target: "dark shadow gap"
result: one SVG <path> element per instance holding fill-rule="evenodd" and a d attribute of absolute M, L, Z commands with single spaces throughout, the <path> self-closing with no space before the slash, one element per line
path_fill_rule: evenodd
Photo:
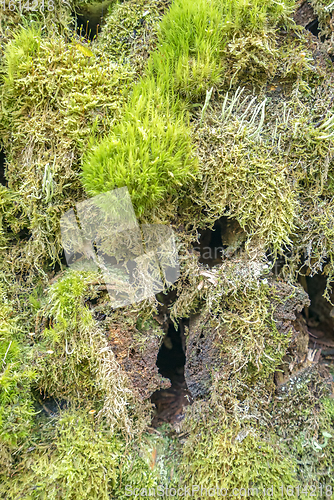
<path fill-rule="evenodd" d="M 5 169 L 6 159 L 5 154 L 3 150 L 0 150 L 0 184 L 7 187 L 7 181 L 5 177 Z"/>
<path fill-rule="evenodd" d="M 184 417 L 184 407 L 189 405 L 192 401 L 191 395 L 187 388 L 184 375 L 184 367 L 186 359 L 185 352 L 186 349 L 185 344 L 184 327 L 182 321 L 180 321 L 179 329 L 175 329 L 173 325 L 170 325 L 159 352 L 157 360 L 157 364 L 160 374 L 171 381 L 171 388 L 156 391 L 151 397 L 151 401 L 156 407 L 156 413 L 154 417 L 152 425 L 157 427 L 165 423 L 176 424 L 180 422 Z"/>
<path fill-rule="evenodd" d="M 316 18 L 313 20 L 305 26 L 305 29 L 309 31 L 315 36 L 323 43 L 325 42 L 326 38 L 325 36 L 321 36 L 320 33 L 319 21 L 318 18 Z"/>
<path fill-rule="evenodd" d="M 39 391 L 39 388 L 32 388 L 32 392 L 34 399 L 34 403 L 35 409 L 39 414 L 44 416 L 53 418 L 59 415 L 60 412 L 68 408 L 69 404 L 66 400 L 59 400 L 52 397 Z"/>
<path fill-rule="evenodd" d="M 317 274 L 312 277 L 308 276 L 302 277 L 301 281 L 304 288 L 308 294 L 311 302 L 310 306 L 304 308 L 303 313 L 309 334 L 309 347 L 312 349 L 321 349 L 321 357 L 323 361 L 334 366 L 334 308 L 328 300 L 323 296 L 326 287 L 327 278 L 325 275 Z M 330 295 L 330 299 L 333 304 L 334 298 L 334 291 Z"/>
<path fill-rule="evenodd" d="M 225 258 L 230 258 L 242 250 L 246 235 L 237 220 L 223 216 L 215 221 L 212 230 L 210 228 L 199 230 L 199 242 L 194 243 L 194 250 L 199 253 L 199 262 L 210 267 L 221 264 Z"/>
<path fill-rule="evenodd" d="M 96 3 L 81 5 L 78 9 L 75 16 L 76 26 L 76 30 L 79 36 L 88 40 L 93 40 L 98 37 L 105 19 L 109 12 L 109 8 L 114 2 L 114 0 L 107 0 L 101 3 Z"/>
<path fill-rule="evenodd" d="M 315 36 L 318 38 L 320 33 L 319 24 L 318 18 L 316 18 L 313 20 L 305 26 L 305 29 L 309 31 Z"/>

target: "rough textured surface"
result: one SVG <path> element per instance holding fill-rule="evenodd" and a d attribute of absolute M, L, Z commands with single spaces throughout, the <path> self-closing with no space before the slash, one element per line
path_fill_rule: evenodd
<path fill-rule="evenodd" d="M 0 147 L 2 164 L 0 195 L 0 498 L 8 500 L 101 500 L 149 497 L 149 489 L 158 485 L 242 488 L 276 485 L 333 485 L 334 413 L 332 373 L 334 364 L 333 306 L 334 254 L 334 150 L 333 3 L 329 0 L 304 2 L 260 0 L 127 0 L 113 3 L 95 40 L 79 35 L 73 22 L 76 14 L 87 15 L 95 26 L 106 4 L 55 0 L 56 13 L 9 13 L 0 19 Z M 140 223 L 165 224 L 174 228 L 181 273 L 173 289 L 135 304 L 113 310 L 101 272 L 66 268 L 59 231 L 59 217 L 77 202 L 108 189 L 127 186 Z M 125 485 L 143 490 L 125 495 Z M 107 245 L 116 248 L 125 242 L 120 238 Z"/>
<path fill-rule="evenodd" d="M 193 398 L 208 396 L 212 383 L 212 370 L 221 368 L 222 362 L 220 356 L 219 347 L 216 345 L 217 339 L 214 333 L 207 324 L 208 318 L 198 314 L 190 317 L 189 328 L 189 335 L 187 339 L 185 373 L 185 379 L 189 390 Z"/>
<path fill-rule="evenodd" d="M 224 340 L 223 327 L 212 329 L 208 323 L 211 316 L 203 314 L 190 315 L 189 334 L 187 338 L 187 351 L 185 369 L 185 377 L 189 390 L 194 398 L 203 397 L 208 397 L 212 388 L 214 372 L 223 372 L 228 363 L 228 357 L 221 357 L 221 344 Z M 295 287 L 283 282 L 275 282 L 271 293 L 273 316 L 278 331 L 286 337 L 292 332 L 289 348 L 289 355 L 284 358 L 285 363 L 289 362 L 290 374 L 295 364 L 305 359 L 307 355 L 308 337 L 307 329 L 302 333 L 298 327 L 299 324 L 295 315 L 310 303 L 307 295 L 300 285 Z M 295 359 L 293 364 L 291 358 Z"/>
<path fill-rule="evenodd" d="M 145 341 L 141 345 L 133 340 L 133 333 L 135 329 L 128 328 L 127 330 L 110 325 L 107 335 L 108 342 L 114 353 L 117 361 L 131 380 L 134 389 L 138 394 L 141 400 L 148 399 L 156 390 L 170 388 L 170 381 L 161 377 L 158 373 L 158 368 L 156 364 L 159 348 L 161 344 L 161 338 L 152 332 L 146 332 Z"/>

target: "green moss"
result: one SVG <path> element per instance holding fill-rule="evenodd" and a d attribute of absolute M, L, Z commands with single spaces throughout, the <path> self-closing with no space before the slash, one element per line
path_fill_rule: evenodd
<path fill-rule="evenodd" d="M 206 90 L 221 83 L 228 76 L 231 84 L 236 75 L 247 70 L 255 73 L 259 70 L 270 73 L 274 51 L 274 30 L 278 23 L 287 22 L 292 11 L 293 2 L 285 2 L 274 4 L 266 0 L 242 2 L 232 0 L 225 2 L 213 1 L 209 2 L 201 1 L 195 3 L 188 0 L 181 0 L 173 3 L 167 15 L 163 18 L 160 28 L 159 40 L 161 44 L 150 60 L 150 70 L 164 79 L 167 84 L 173 87 L 186 97 L 196 99 L 204 94 Z"/>
<path fill-rule="evenodd" d="M 85 404 L 99 412 L 100 417 L 105 416 L 111 428 L 121 429 L 125 434 L 131 434 L 141 432 L 148 422 L 150 406 L 138 400 L 127 375 L 117 363 L 104 331 L 93 318 L 91 312 L 85 303 L 88 298 L 92 298 L 97 295 L 90 286 L 91 281 L 99 283 L 99 277 L 88 272 L 69 271 L 58 281 L 50 287 L 46 303 L 39 313 L 39 318 L 43 317 L 49 326 L 42 329 L 34 348 L 38 388 L 48 395 L 79 405 Z"/>
<path fill-rule="evenodd" d="M 334 9 L 333 3 L 329 0 L 311 0 L 310 3 L 314 10 L 319 22 L 319 27 L 321 36 L 330 37 L 332 33 L 333 28 L 331 26 L 331 16 Z"/>
<path fill-rule="evenodd" d="M 203 96 L 208 88 L 221 82 L 224 65 L 223 55 L 233 37 L 239 32 L 259 33 L 266 29 L 270 30 L 285 16 L 286 21 L 290 7 L 284 4 L 272 6 L 269 2 L 251 2 L 245 5 L 234 2 L 222 5 L 217 2 L 193 2 L 184 0 L 174 2 L 160 24 L 157 49 L 152 54 L 148 63 L 146 75 L 136 86 L 128 102 L 123 119 L 86 157 L 83 168 L 83 184 L 88 194 L 93 195 L 118 187 L 128 186 L 138 215 L 148 214 L 156 204 L 170 196 L 172 203 L 178 190 L 191 181 L 195 163 L 191 158 L 192 148 L 185 126 L 186 122 L 178 94 L 189 100 Z M 263 165 L 264 173 L 268 167 Z"/>
<path fill-rule="evenodd" d="M 124 443 L 121 438 L 98 426 L 94 422 L 94 418 L 86 412 L 79 412 L 68 411 L 62 413 L 56 422 L 56 427 L 52 432 L 54 441 L 40 445 L 22 457 L 21 470 L 11 481 L 7 498 L 44 499 L 55 499 L 60 498 L 77 499 L 78 495 L 84 499 L 107 499 L 119 479 L 119 466 L 120 456 L 124 449 Z"/>
<path fill-rule="evenodd" d="M 219 350 L 219 355 L 224 367 L 219 369 L 219 376 L 223 376 L 223 391 L 225 377 L 229 377 L 231 383 L 253 385 L 259 380 L 270 381 L 273 374 L 281 363 L 290 340 L 290 335 L 279 331 L 274 319 L 274 313 L 277 306 L 272 298 L 277 294 L 275 282 L 267 280 L 268 272 L 268 264 L 260 261 L 246 264 L 242 259 L 235 258 L 225 262 L 218 268 L 214 268 L 208 273 L 204 270 L 198 269 L 193 281 L 181 280 L 179 289 L 180 293 L 177 300 L 172 309 L 172 316 L 181 317 L 187 316 L 196 308 L 201 310 L 201 316 L 206 325 L 204 331 L 215 338 L 215 345 Z M 292 296 L 295 291 L 291 290 Z"/>
<path fill-rule="evenodd" d="M 10 471 L 13 458 L 10 454 L 20 448 L 27 448 L 27 442 L 33 429 L 35 412 L 31 390 L 31 385 L 35 382 L 36 374 L 31 365 L 31 352 L 27 345 L 24 345 L 24 338 L 12 304 L 6 295 L 3 282 L 0 291 L 1 296 L 0 331 L 0 356 L 2 363 L 0 377 L 0 467 L 3 472 Z"/>
<path fill-rule="evenodd" d="M 64 498 L 76 500 L 78 498 L 100 500 L 112 498 L 138 498 L 137 495 L 126 494 L 135 487 L 148 488 L 155 487 L 163 481 L 169 481 L 169 473 L 175 463 L 171 455 L 178 450 L 172 440 L 156 435 L 145 434 L 139 439 L 134 439 L 130 444 L 120 434 L 111 432 L 102 421 L 100 424 L 88 409 L 69 409 L 60 411 L 59 415 L 47 419 L 41 422 L 41 430 L 34 447 L 22 453 L 14 476 L 9 479 L 2 470 L 0 493 L 10 500 L 20 498 L 27 499 L 55 499 Z"/>
<path fill-rule="evenodd" d="M 327 372 L 320 367 L 306 372 L 295 382 L 296 386 L 294 392 L 290 386 L 272 401 L 270 412 L 272 424 L 283 448 L 291 455 L 298 458 L 296 469 L 298 481 L 310 485 L 314 484 L 319 492 L 322 485 L 334 486 L 332 470 L 332 460 L 334 449 L 333 437 L 334 433 L 331 411 L 331 400 L 329 396 L 331 392 Z M 316 498 L 322 498 L 321 494 L 316 494 Z"/>
<path fill-rule="evenodd" d="M 156 46 L 157 42 L 157 35 L 161 18 L 169 3 L 163 0 L 158 1 L 154 0 L 147 1 L 141 0 L 130 0 L 125 2 L 113 5 L 108 16 L 106 18 L 100 35 L 97 40 L 97 45 L 103 52 L 108 54 L 116 61 L 126 62 L 132 65 L 138 73 L 142 73 L 150 54 Z"/>
<path fill-rule="evenodd" d="M 220 60 L 222 45 L 222 32 L 221 27 L 222 17 L 216 2 L 206 2 L 202 0 L 195 3 L 188 0 L 175 1 L 160 25 L 159 38 L 160 45 L 157 51 L 153 53 L 149 63 L 149 71 L 156 75 L 160 78 L 166 87 L 172 87 L 183 95 L 189 97 L 197 97 L 203 95 L 208 87 L 220 83 L 222 67 Z"/>
<path fill-rule="evenodd" d="M 101 59 L 89 50 L 88 56 L 87 47 L 74 40 L 67 43 L 61 36 L 45 37 L 36 28 L 22 29 L 7 47 L 4 56 L 4 72 L 1 90 L 2 96 L 2 109 L 0 115 L 0 131 L 7 161 L 5 175 L 11 192 L 16 198 L 12 212 L 17 217 L 15 223 L 9 211 L 2 223 L 7 223 L 2 230 L 12 242 L 8 249 L 7 260 L 15 271 L 31 272 L 43 271 L 43 266 L 57 260 L 61 247 L 59 222 L 61 215 L 83 196 L 78 176 L 82 152 L 87 148 L 92 130 L 101 133 L 110 127 L 125 101 L 124 95 L 131 84 L 133 73 L 128 66 L 117 65 L 106 56 Z M 20 231 L 25 232 L 27 239 L 17 244 L 15 236 Z"/>
<path fill-rule="evenodd" d="M 220 112 L 216 111 L 212 117 L 208 117 L 204 128 L 199 128 L 195 137 L 198 145 L 198 154 L 200 158 L 202 180 L 204 189 L 202 199 L 213 219 L 223 215 L 236 218 L 242 228 L 258 243 L 271 248 L 275 254 L 291 243 L 291 234 L 295 228 L 295 219 L 298 213 L 298 201 L 289 176 L 289 171 L 285 162 L 276 152 L 276 147 L 272 143 L 272 136 L 266 140 L 265 123 L 265 111 L 266 99 L 255 105 L 255 98 L 248 97 L 242 98 L 240 89 L 230 99 L 227 93 Z M 210 149 L 210 155 L 206 148 L 207 144 Z"/>
<path fill-rule="evenodd" d="M 188 439 L 183 451 L 182 468 L 185 484 L 190 485 L 196 484 L 201 488 L 211 489 L 211 498 L 221 498 L 217 493 L 217 488 L 226 490 L 228 496 L 234 491 L 233 496 L 238 499 L 244 496 L 253 494 L 257 498 L 265 498 L 269 495 L 273 498 L 281 498 L 280 487 L 289 485 L 293 486 L 297 485 L 293 462 L 279 450 L 278 446 L 260 438 L 255 431 L 250 428 L 239 432 L 239 428 L 222 425 L 219 429 L 207 428 L 199 433 L 193 434 Z M 267 491 L 272 489 L 273 494 Z M 185 498 L 191 498 L 190 494 Z"/>
<path fill-rule="evenodd" d="M 292 2 L 273 3 L 266 0 L 192 2 L 176 0 L 161 21 L 166 2 L 133 0 L 113 6 L 99 39 L 91 43 L 69 34 L 69 8 L 65 9 L 66 38 L 47 14 L 42 30 L 37 23 L 24 28 L 14 26 L 28 16 L 11 16 L 12 31 L 0 34 L 2 62 L 0 133 L 6 156 L 5 175 L 9 186 L 0 190 L 2 265 L 5 289 L 0 320 L 0 360 L 5 362 L 0 378 L 0 451 L 1 477 L 0 496 L 11 498 L 125 498 L 125 485 L 148 490 L 160 484 L 174 485 L 184 477 L 186 486 L 197 483 L 204 487 L 259 488 L 274 486 L 276 498 L 281 485 L 297 485 L 297 480 L 332 482 L 333 407 L 314 370 L 313 387 L 298 381 L 297 389 L 284 396 L 275 395 L 274 372 L 279 369 L 290 342 L 290 332 L 281 328 L 275 316 L 279 283 L 268 273 L 270 263 L 263 255 L 287 254 L 285 271 L 294 280 L 304 251 L 311 271 L 321 271 L 326 260 L 329 277 L 333 276 L 333 160 L 332 80 L 317 68 L 311 49 L 295 27 L 287 36 L 276 28 L 291 27 Z M 88 196 L 127 185 L 138 217 L 178 224 L 182 274 L 171 312 L 174 321 L 199 312 L 208 322 L 201 333 L 213 339 L 220 369 L 211 369 L 209 394 L 190 408 L 182 432 L 183 456 L 171 438 L 171 427 L 147 435 L 151 414 L 150 403 L 140 401 L 131 368 L 124 367 L 132 349 L 141 356 L 153 338 L 156 351 L 164 331 L 152 317 L 155 301 L 113 312 L 98 274 L 68 270 L 51 285 L 47 284 L 60 251 L 59 219 L 64 212 L 86 196 L 80 178 Z M 247 237 L 235 247 L 243 253 L 230 259 L 225 251 L 223 264 L 210 270 L 200 266 L 190 244 L 198 226 L 205 227 L 224 215 L 237 220 Z M 220 92 L 241 83 L 249 88 L 262 86 L 258 96 L 247 90 Z M 21 273 L 21 282 L 9 283 L 9 274 Z M 296 287 L 286 285 L 290 299 Z M 30 277 L 26 274 L 40 274 L 44 281 Z M 52 415 L 47 405 L 59 406 Z M 48 399 L 38 403 L 40 393 Z M 86 1 L 71 4 L 76 9 Z M 100 312 L 106 320 L 97 321 Z"/>
<path fill-rule="evenodd" d="M 127 186 L 129 190 L 135 210 L 138 215 L 147 214 L 158 204 L 176 195 L 178 191 L 192 179 L 196 164 L 192 156 L 193 152 L 188 131 L 182 114 L 176 114 L 177 104 L 165 97 L 161 88 L 156 88 L 156 82 L 151 79 L 146 79 L 136 86 L 125 109 L 123 118 L 113 129 L 111 133 L 86 155 L 83 166 L 83 183 L 87 192 L 91 195 L 117 188 Z"/>

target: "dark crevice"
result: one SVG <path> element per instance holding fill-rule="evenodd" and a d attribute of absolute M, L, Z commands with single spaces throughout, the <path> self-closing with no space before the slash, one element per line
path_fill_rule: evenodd
<path fill-rule="evenodd" d="M 191 404 L 192 400 L 185 381 L 184 372 L 184 367 L 186 359 L 185 351 L 186 349 L 185 344 L 184 327 L 181 321 L 179 328 L 175 329 L 173 325 L 170 325 L 159 352 L 157 360 L 157 364 L 160 374 L 171 381 L 171 387 L 167 389 L 156 391 L 151 397 L 151 401 L 156 405 L 156 413 L 152 424 L 156 427 L 164 423 L 176 424 L 184 418 L 184 407 Z"/>
<path fill-rule="evenodd" d="M 0 184 L 4 186 L 7 186 L 7 182 L 5 176 L 5 167 L 6 161 L 5 154 L 3 150 L 0 150 Z"/>
<path fill-rule="evenodd" d="M 229 258 L 242 250 L 242 246 L 245 239 L 245 233 L 237 221 L 224 216 L 216 220 L 212 228 L 210 228 L 199 230 L 199 242 L 193 244 L 194 248 L 199 254 L 199 262 L 210 267 L 221 264 L 224 258 Z"/>
<path fill-rule="evenodd" d="M 309 334 L 309 348 L 313 349 L 321 350 L 321 356 L 320 361 L 334 366 L 334 308 L 328 300 L 323 295 L 326 288 L 327 277 L 325 275 L 317 274 L 312 277 L 308 276 L 303 276 L 300 280 L 305 290 L 308 293 L 311 304 L 303 309 L 303 314 Z M 333 304 L 334 298 L 334 291 L 330 295 L 330 299 Z"/>
<path fill-rule="evenodd" d="M 60 262 L 56 261 L 51 263 L 49 261 L 46 265 L 46 269 L 49 273 L 50 271 L 50 265 L 53 277 L 54 277 L 68 267 L 64 249 L 63 248 L 59 254 L 59 258 Z"/>
<path fill-rule="evenodd" d="M 94 40 L 99 34 L 102 26 L 109 11 L 109 7 L 115 2 L 112 0 L 107 0 L 101 3 L 81 5 L 78 9 L 75 20 L 76 20 L 76 29 L 79 36 L 88 40 Z"/>
<path fill-rule="evenodd" d="M 68 409 L 68 402 L 64 400 L 59 400 L 52 397 L 46 394 L 41 393 L 37 388 L 33 388 L 32 393 L 34 397 L 34 405 L 37 412 L 42 416 L 51 417 L 51 418 L 57 416 L 63 410 Z"/>
<path fill-rule="evenodd" d="M 28 227 L 24 227 L 17 233 L 16 234 L 16 238 L 20 241 L 29 241 L 32 236 L 32 234 L 29 228 Z"/>
<path fill-rule="evenodd" d="M 318 18 L 315 18 L 305 26 L 305 29 L 312 33 L 315 36 L 323 43 L 327 40 L 326 36 L 320 34 L 321 32 L 319 25 L 319 21 Z"/>
<path fill-rule="evenodd" d="M 305 27 L 305 29 L 309 31 L 315 36 L 319 38 L 320 31 L 319 27 L 319 23 L 318 18 L 315 18 L 315 19 L 308 23 Z"/>

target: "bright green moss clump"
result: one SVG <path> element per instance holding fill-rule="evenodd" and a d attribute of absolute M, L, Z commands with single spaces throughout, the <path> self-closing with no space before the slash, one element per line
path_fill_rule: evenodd
<path fill-rule="evenodd" d="M 95 195 L 102 191 L 107 191 L 120 187 L 127 186 L 129 190 L 135 210 L 138 215 L 146 214 L 163 201 L 172 202 L 177 193 L 192 179 L 196 164 L 194 158 L 188 130 L 182 114 L 176 112 L 178 105 L 166 97 L 162 88 L 156 88 L 156 81 L 147 78 L 135 87 L 122 119 L 113 129 L 111 133 L 86 155 L 83 167 L 83 181 L 86 191 L 91 195 Z"/>
<path fill-rule="evenodd" d="M 192 148 L 184 123 L 186 123 L 178 97 L 183 97 L 187 101 L 201 98 L 206 90 L 221 83 L 224 67 L 224 54 L 229 52 L 228 43 L 238 33 L 246 30 L 250 33 L 271 30 L 283 18 L 287 19 L 290 7 L 285 4 L 272 5 L 264 1 L 244 4 L 235 2 L 225 4 L 215 1 L 201 1 L 179 0 L 173 3 L 160 24 L 157 50 L 152 53 L 145 76 L 138 84 L 127 104 L 123 119 L 93 151 L 84 161 L 82 181 L 86 191 L 91 195 L 119 187 L 128 186 L 138 215 L 147 215 L 157 203 L 171 196 L 168 201 L 173 202 L 180 187 L 185 186 L 193 179 L 196 163 L 191 159 Z"/>
<path fill-rule="evenodd" d="M 265 64 L 270 68 L 273 55 L 274 41 L 272 36 L 277 25 L 281 22 L 287 22 L 292 9 L 293 2 L 272 3 L 266 0 L 241 2 L 233 0 L 222 2 L 215 0 L 210 1 L 200 0 L 196 2 L 189 0 L 178 0 L 173 3 L 168 13 L 162 20 L 159 39 L 161 45 L 157 51 L 152 55 L 149 66 L 153 73 L 162 76 L 167 85 L 171 86 L 184 96 L 191 99 L 198 99 L 211 87 L 223 83 L 227 75 L 233 80 L 241 70 L 247 70 L 254 73 L 258 68 L 265 69 Z"/>

